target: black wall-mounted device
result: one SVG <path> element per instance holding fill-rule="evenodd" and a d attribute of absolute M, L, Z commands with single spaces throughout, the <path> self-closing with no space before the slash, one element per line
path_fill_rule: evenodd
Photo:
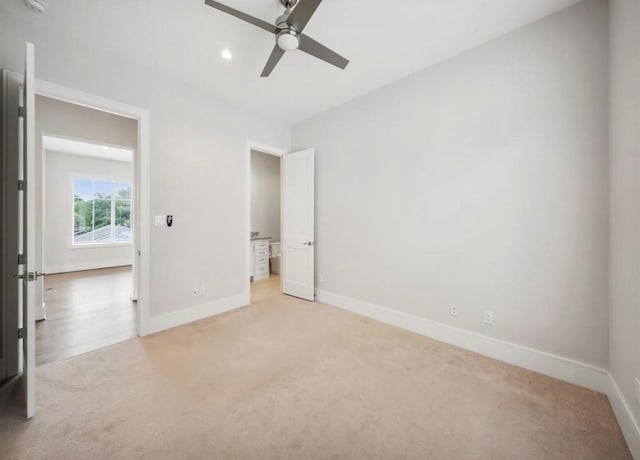
<path fill-rule="evenodd" d="M 166 222 L 168 227 L 171 227 L 173 223 L 173 216 L 171 215 L 167 215 L 166 218 Z"/>

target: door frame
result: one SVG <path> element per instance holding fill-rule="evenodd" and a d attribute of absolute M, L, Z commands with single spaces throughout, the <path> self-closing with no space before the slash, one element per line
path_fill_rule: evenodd
<path fill-rule="evenodd" d="M 287 149 L 272 146 L 247 139 L 245 149 L 245 162 L 246 166 L 245 177 L 245 226 L 246 230 L 245 237 L 250 236 L 251 230 L 251 151 L 254 150 L 281 158 L 288 153 Z M 251 267 L 251 259 L 250 244 L 245 244 L 245 302 L 247 305 L 251 303 L 251 283 L 250 279 Z M 282 160 L 280 166 L 280 194 L 281 210 L 283 197 L 282 192 L 282 183 L 283 179 L 282 172 Z M 282 228 L 282 213 L 281 211 L 280 219 Z M 283 269 L 281 264 L 281 270 Z"/>
<path fill-rule="evenodd" d="M 137 298 L 136 318 L 137 336 L 144 336 L 149 333 L 150 253 L 150 125 L 150 111 L 145 109 L 59 85 L 42 80 L 36 79 L 35 91 L 37 95 L 50 98 L 136 120 L 137 124 L 137 145 L 134 154 L 134 164 L 136 205 L 134 215 L 134 232 L 133 281 L 134 298 Z"/>

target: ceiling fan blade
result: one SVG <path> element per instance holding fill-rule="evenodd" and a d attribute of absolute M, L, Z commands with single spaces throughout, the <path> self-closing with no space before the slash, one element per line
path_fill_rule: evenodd
<path fill-rule="evenodd" d="M 213 0 L 205 0 L 205 4 L 209 6 L 229 14 L 235 17 L 259 27 L 267 31 L 275 34 L 280 30 L 274 25 L 260 19 L 254 17 Z"/>
<path fill-rule="evenodd" d="M 295 8 L 287 20 L 287 23 L 291 25 L 296 29 L 298 33 L 301 33 L 318 7 L 322 0 L 300 0 L 300 3 Z"/>
<path fill-rule="evenodd" d="M 299 49 L 315 57 L 342 69 L 346 68 L 350 61 L 304 34 L 302 34 L 300 42 Z"/>
<path fill-rule="evenodd" d="M 276 44 L 262 72 L 260 77 L 268 77 L 284 54 L 285 52 Z"/>

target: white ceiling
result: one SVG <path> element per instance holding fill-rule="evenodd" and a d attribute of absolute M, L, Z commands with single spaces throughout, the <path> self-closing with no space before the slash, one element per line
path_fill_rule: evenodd
<path fill-rule="evenodd" d="M 133 158 L 133 151 L 130 149 L 76 140 L 44 135 L 43 138 L 43 149 L 47 151 L 57 152 L 91 157 L 124 162 L 132 162 Z"/>
<path fill-rule="evenodd" d="M 342 71 L 299 51 L 287 53 L 269 79 L 261 79 L 259 75 L 274 45 L 273 35 L 205 5 L 203 0 L 48 0 L 49 8 L 46 14 L 37 14 L 27 9 L 22 0 L 1 0 L 0 11 L 34 23 L 40 32 L 73 40 L 81 40 L 90 46 L 119 56 L 126 61 L 153 69 L 265 115 L 290 123 L 297 122 L 490 40 L 576 3 L 581 0 L 406 0 L 389 2 L 380 0 L 324 0 L 304 31 L 352 61 L 346 70 Z M 278 0 L 222 0 L 226 4 L 272 23 L 283 10 Z M 231 61 L 224 61 L 220 55 L 223 48 L 229 48 L 234 55 Z"/>

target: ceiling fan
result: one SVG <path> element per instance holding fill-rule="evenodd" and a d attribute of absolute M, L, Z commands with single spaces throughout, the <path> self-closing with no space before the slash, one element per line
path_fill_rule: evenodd
<path fill-rule="evenodd" d="M 343 69 L 348 65 L 349 61 L 343 57 L 306 35 L 302 32 L 322 0 L 301 0 L 297 7 L 299 0 L 279 0 L 285 8 L 284 13 L 276 19 L 275 25 L 254 17 L 213 0 L 205 0 L 205 4 L 243 20 L 274 34 L 276 39 L 276 44 L 262 72 L 261 77 L 268 77 L 271 73 L 286 51 L 290 51 L 298 49 L 326 62 Z"/>

